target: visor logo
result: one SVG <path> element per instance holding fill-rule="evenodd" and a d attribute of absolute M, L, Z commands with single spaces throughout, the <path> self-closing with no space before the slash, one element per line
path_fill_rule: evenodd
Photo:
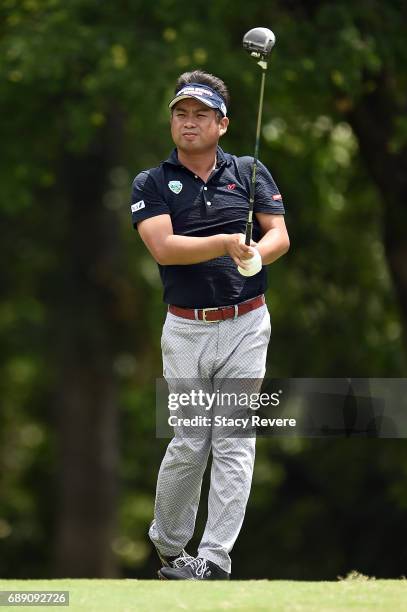
<path fill-rule="evenodd" d="M 169 188 L 173 193 L 178 194 L 182 191 L 183 185 L 181 182 L 182 181 L 175 180 L 171 180 L 173 181 L 169 181 L 168 186 Z"/>
<path fill-rule="evenodd" d="M 180 95 L 184 94 L 206 96 L 213 96 L 212 92 L 202 88 L 192 87 L 186 87 L 182 89 L 175 95 Z"/>

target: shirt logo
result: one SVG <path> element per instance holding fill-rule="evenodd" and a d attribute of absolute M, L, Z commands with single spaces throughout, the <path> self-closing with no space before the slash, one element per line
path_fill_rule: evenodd
<path fill-rule="evenodd" d="M 282 198 L 281 194 L 274 194 L 272 197 L 273 200 L 282 200 Z"/>
<path fill-rule="evenodd" d="M 227 187 L 228 190 L 234 190 L 236 188 L 236 184 L 234 183 L 230 183 L 232 184 L 228 184 Z"/>
<path fill-rule="evenodd" d="M 182 181 L 175 180 L 171 180 L 173 181 L 169 181 L 168 186 L 170 190 L 176 194 L 178 194 L 182 191 L 183 185 L 181 182 Z"/>
<path fill-rule="evenodd" d="M 145 203 L 144 200 L 141 200 L 131 205 L 131 212 L 133 213 L 138 211 L 145 207 Z"/>

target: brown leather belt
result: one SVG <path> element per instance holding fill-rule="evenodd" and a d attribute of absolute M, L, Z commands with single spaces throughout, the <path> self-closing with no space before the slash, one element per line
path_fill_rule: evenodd
<path fill-rule="evenodd" d="M 260 307 L 265 304 L 265 298 L 263 294 L 240 304 L 231 306 L 197 309 L 188 309 L 170 305 L 168 307 L 168 311 L 172 314 L 176 316 L 192 320 L 199 320 L 210 323 L 233 318 L 236 318 Z"/>

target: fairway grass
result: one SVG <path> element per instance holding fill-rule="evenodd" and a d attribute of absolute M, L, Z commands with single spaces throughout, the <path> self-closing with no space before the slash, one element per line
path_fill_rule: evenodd
<path fill-rule="evenodd" d="M 363 611 L 392 612 L 407 611 L 407 580 L 378 580 L 361 578 L 343 580 L 336 582 L 254 581 L 206 582 L 184 581 L 170 582 L 155 580 L 103 580 L 99 579 L 27 580 L 0 580 L 0 590 L 45 590 L 64 590 L 70 593 L 70 607 L 58 607 L 62 610 L 96 612 L 110 611 L 119 612 L 146 612 L 182 610 L 230 611 L 316 612 L 345 611 L 354 610 Z M 23 610 L 21 606 L 6 606 L 0 610 Z M 30 609 L 56 609 L 55 607 L 35 606 Z"/>

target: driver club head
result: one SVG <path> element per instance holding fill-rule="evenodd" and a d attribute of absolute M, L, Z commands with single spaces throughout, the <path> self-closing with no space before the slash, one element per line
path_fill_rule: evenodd
<path fill-rule="evenodd" d="M 243 48 L 249 52 L 254 57 L 264 59 L 268 57 L 275 43 L 275 35 L 270 29 L 262 27 L 257 27 L 248 31 L 243 38 Z"/>

